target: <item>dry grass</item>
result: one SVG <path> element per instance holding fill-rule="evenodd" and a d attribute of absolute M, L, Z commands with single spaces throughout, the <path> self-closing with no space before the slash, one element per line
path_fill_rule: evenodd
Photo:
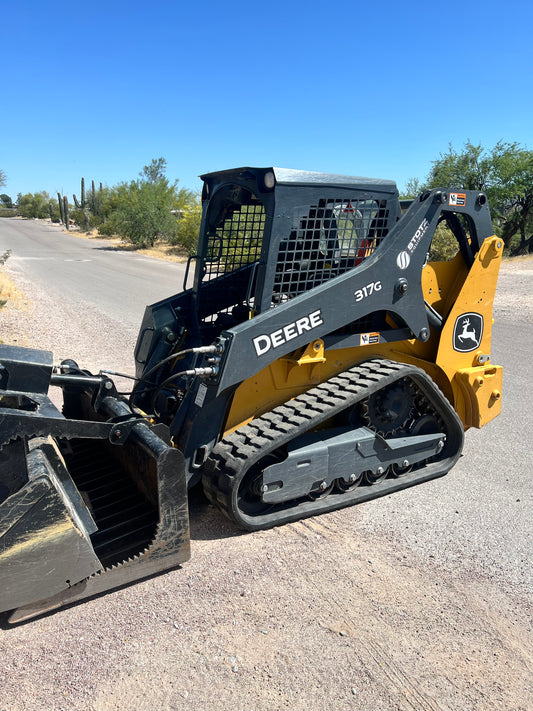
<path fill-rule="evenodd" d="M 502 273 L 506 272 L 531 271 L 533 268 L 533 255 L 520 255 L 520 256 L 504 258 L 502 262 L 501 269 Z"/>
<path fill-rule="evenodd" d="M 511 257 L 504 257 L 504 261 L 511 263 L 520 262 L 528 262 L 533 261 L 533 254 L 528 254 L 524 255 L 520 255 Z"/>
<path fill-rule="evenodd" d="M 0 271 L 0 305 L 4 305 L 4 302 L 8 302 L 17 308 L 24 309 L 27 307 L 27 301 L 24 295 L 14 284 L 3 271 Z"/>

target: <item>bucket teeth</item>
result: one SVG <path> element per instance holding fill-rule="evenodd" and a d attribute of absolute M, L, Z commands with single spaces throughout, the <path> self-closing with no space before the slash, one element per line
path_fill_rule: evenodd
<path fill-rule="evenodd" d="M 88 443 L 81 440 L 71 440 L 63 452 L 71 475 L 79 490 L 83 492 L 90 505 L 90 509 L 99 530 L 90 537 L 95 551 L 105 567 L 120 563 L 132 556 L 145 550 L 155 538 L 158 519 L 158 510 L 139 491 L 120 468 L 105 452 L 105 443 Z M 87 454 L 90 449 L 90 460 Z"/>

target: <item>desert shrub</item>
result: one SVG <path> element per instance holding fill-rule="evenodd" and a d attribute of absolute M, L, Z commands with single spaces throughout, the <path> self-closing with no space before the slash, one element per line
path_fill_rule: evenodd
<path fill-rule="evenodd" d="M 458 244 L 451 230 L 443 222 L 437 226 L 430 248 L 429 255 L 429 261 L 448 261 L 454 257 L 458 250 Z"/>
<path fill-rule="evenodd" d="M 49 217 L 49 210 L 50 196 L 44 191 L 37 193 L 28 193 L 24 195 L 21 195 L 18 201 L 18 214 L 23 217 L 31 219 L 34 218 L 44 219 Z"/>

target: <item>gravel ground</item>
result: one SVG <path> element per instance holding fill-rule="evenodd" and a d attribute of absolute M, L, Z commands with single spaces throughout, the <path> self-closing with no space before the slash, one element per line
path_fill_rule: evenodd
<path fill-rule="evenodd" d="M 533 267 L 533 257 L 525 257 L 504 262 L 500 271 L 495 305 L 497 318 L 516 320 L 533 323 L 533 294 L 532 289 Z"/>
<path fill-rule="evenodd" d="M 448 566 L 431 552 L 407 547 L 398 537 L 369 525 L 369 507 L 381 505 L 374 502 L 256 534 L 241 534 L 200 497 L 191 500 L 192 559 L 182 568 L 20 626 L 0 628 L 0 711 L 89 709 L 93 711 L 183 709 L 190 711 L 252 711 L 287 709 L 292 711 L 357 710 L 500 711 L 504 709 L 527 711 L 533 708 L 532 596 L 480 569 Z M 136 336 L 114 320 L 80 304 L 63 304 L 57 294 L 40 292 L 17 275 L 17 284 L 27 302 L 1 312 L 1 335 L 6 342 L 52 349 L 57 359 L 72 357 L 89 370 L 105 365 L 132 373 L 132 352 Z M 531 284 L 533 261 L 503 266 L 500 287 L 508 278 L 517 288 L 522 318 L 533 323 Z M 517 309 L 500 288 L 496 308 L 502 315 Z M 102 360 L 101 333 L 109 334 Z"/>
<path fill-rule="evenodd" d="M 84 302 L 65 301 L 60 295 L 51 291 L 44 292 L 18 272 L 15 283 L 25 298 L 19 299 L 14 308 L 9 304 L 2 310 L 1 321 L 2 340 L 7 343 L 31 347 L 53 350 L 55 363 L 67 357 L 76 359 L 85 368 L 96 371 L 100 368 L 108 367 L 133 373 L 133 351 L 139 327 L 125 327 L 124 323 L 116 320 Z M 6 274 L 10 275 L 9 264 Z M 106 350 L 102 356 L 102 347 Z"/>

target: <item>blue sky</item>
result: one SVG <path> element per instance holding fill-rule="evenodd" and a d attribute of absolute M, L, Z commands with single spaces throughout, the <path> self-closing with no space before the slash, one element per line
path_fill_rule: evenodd
<path fill-rule="evenodd" d="M 452 144 L 458 150 L 469 140 L 489 148 L 502 139 L 533 149 L 533 5 L 530 0 L 470 2 L 359 2 L 335 3 L 294 0 L 195 2 L 98 0 L 66 3 L 4 0 L 0 5 L 0 167 L 8 176 L 3 191 L 14 197 L 20 192 L 79 193 L 80 177 L 109 185 L 136 178 L 144 165 L 161 156 L 167 160 L 169 179 L 179 179 L 180 187 L 199 188 L 198 174 L 242 165 L 277 166 L 396 180 L 401 189 L 411 177 L 426 178 L 434 160 Z"/>

